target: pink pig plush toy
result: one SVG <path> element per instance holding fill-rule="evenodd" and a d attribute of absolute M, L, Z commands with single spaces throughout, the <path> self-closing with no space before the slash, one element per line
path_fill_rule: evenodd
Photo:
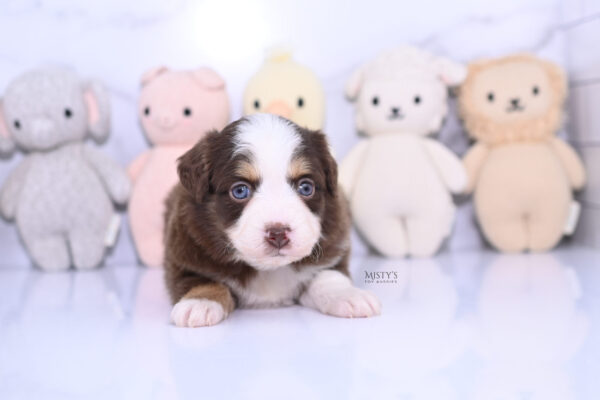
<path fill-rule="evenodd" d="M 145 73 L 141 81 L 142 89 L 139 101 L 139 110 L 141 123 L 147 137 L 153 147 L 140 154 L 129 166 L 129 174 L 134 185 L 129 207 L 129 217 L 132 234 L 139 257 L 145 265 L 155 267 L 162 266 L 164 249 L 163 240 L 163 226 L 164 202 L 171 189 L 178 181 L 175 161 L 209 131 L 214 129 L 220 130 L 228 123 L 230 108 L 224 80 L 215 72 L 207 67 L 189 71 L 172 71 L 165 67 L 158 67 Z"/>

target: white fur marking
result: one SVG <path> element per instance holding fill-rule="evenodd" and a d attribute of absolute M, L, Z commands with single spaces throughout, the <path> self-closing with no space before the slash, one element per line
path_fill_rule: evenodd
<path fill-rule="evenodd" d="M 376 296 L 364 290 L 354 287 L 348 277 L 337 271 L 331 270 L 327 270 L 321 272 L 316 276 L 300 299 L 302 305 L 316 309 L 323 313 L 339 317 L 353 318 L 354 317 L 369 317 L 381 314 L 381 305 Z"/>
<path fill-rule="evenodd" d="M 174 305 L 171 314 L 171 318 L 174 324 L 179 327 L 198 327 L 215 325 L 221 321 L 227 316 L 221 304 L 212 300 L 204 299 L 183 299 Z"/>
<path fill-rule="evenodd" d="M 292 266 L 285 266 L 272 270 L 264 271 L 258 271 L 257 275 L 243 287 L 233 280 L 226 282 L 238 298 L 240 308 L 254 308 L 284 306 L 292 305 L 298 297 L 303 286 L 316 276 L 323 269 L 331 268 L 339 262 L 341 255 L 324 264 L 308 266 L 296 271 Z"/>
<path fill-rule="evenodd" d="M 320 218 L 314 215 L 287 181 L 287 173 L 294 153 L 301 144 L 301 140 L 294 127 L 281 118 L 267 114 L 255 114 L 240 125 L 237 140 L 237 147 L 234 154 L 242 152 L 249 154 L 253 164 L 260 175 L 261 183 L 252 196 L 237 222 L 231 227 L 226 232 L 241 259 L 259 270 L 270 270 L 290 264 L 309 255 L 321 236 Z M 275 224 L 276 222 L 291 227 L 289 234 L 290 244 L 274 255 L 264 239 L 266 225 Z"/>

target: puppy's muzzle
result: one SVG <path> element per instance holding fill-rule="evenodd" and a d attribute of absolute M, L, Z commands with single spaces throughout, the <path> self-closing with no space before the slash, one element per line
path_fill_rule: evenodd
<path fill-rule="evenodd" d="M 290 243 L 288 236 L 288 234 L 291 230 L 289 226 L 279 223 L 268 225 L 265 229 L 265 240 L 268 244 L 274 248 L 279 249 L 283 248 Z"/>

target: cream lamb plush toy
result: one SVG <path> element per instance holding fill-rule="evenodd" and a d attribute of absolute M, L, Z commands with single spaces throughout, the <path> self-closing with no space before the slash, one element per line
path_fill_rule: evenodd
<path fill-rule="evenodd" d="M 4 95 L 0 112 L 0 150 L 11 150 L 16 144 L 26 154 L 2 185 L 0 192 L 0 213 L 8 220 L 14 219 L 21 237 L 35 264 L 45 270 L 63 270 L 72 265 L 79 269 L 88 269 L 98 266 L 103 260 L 106 248 L 114 238 L 118 226 L 113 203 L 126 204 L 130 191 L 130 183 L 124 170 L 101 151 L 84 143 L 88 134 L 97 141 L 104 141 L 110 132 L 110 110 L 108 93 L 99 82 L 81 80 L 73 71 L 61 69 L 41 69 L 24 73 L 9 84 Z"/>
<path fill-rule="evenodd" d="M 188 150 L 210 130 L 220 130 L 228 123 L 230 107 L 224 80 L 213 70 L 205 67 L 187 71 L 174 71 L 164 67 L 157 67 L 145 73 L 142 78 L 142 89 L 138 104 L 140 119 L 146 135 L 153 147 L 140 154 L 129 166 L 129 175 L 134 183 L 132 197 L 129 206 L 129 221 L 138 255 L 143 263 L 148 266 L 157 267 L 162 265 L 164 252 L 163 235 L 165 199 L 178 180 L 176 165 L 177 159 Z"/>
<path fill-rule="evenodd" d="M 356 103 L 356 128 L 368 137 L 357 144 L 343 161 L 340 168 L 340 182 L 349 200 L 355 225 L 370 244 L 383 255 L 391 257 L 415 256 L 424 257 L 434 255 L 451 230 L 456 210 L 450 193 L 460 193 L 466 185 L 466 174 L 460 160 L 440 143 L 427 136 L 439 130 L 447 113 L 447 88 L 462 83 L 467 72 L 463 66 L 412 47 L 405 46 L 384 53 L 354 72 L 346 86 L 346 96 Z"/>

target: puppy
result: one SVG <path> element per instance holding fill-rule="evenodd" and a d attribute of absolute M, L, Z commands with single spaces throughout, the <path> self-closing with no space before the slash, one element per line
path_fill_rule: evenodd
<path fill-rule="evenodd" d="M 378 315 L 381 307 L 377 297 L 353 286 L 348 271 L 350 221 L 346 202 L 337 184 L 337 167 L 322 133 L 304 129 L 283 118 L 267 114 L 255 114 L 232 123 L 219 132 L 211 132 L 179 159 L 178 171 L 180 182 L 172 191 L 167 201 L 165 242 L 165 274 L 167 287 L 174 305 L 171 316 L 175 326 L 196 327 L 218 324 L 237 307 L 248 308 L 287 306 L 297 302 L 326 314 L 341 317 L 366 317 Z"/>

